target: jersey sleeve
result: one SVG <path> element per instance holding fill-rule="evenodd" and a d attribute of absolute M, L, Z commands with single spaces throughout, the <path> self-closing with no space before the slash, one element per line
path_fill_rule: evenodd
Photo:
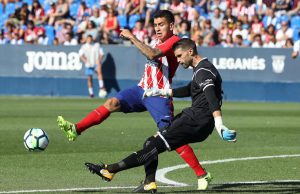
<path fill-rule="evenodd" d="M 207 101 L 209 105 L 210 110 L 212 113 L 217 110 L 220 110 L 221 106 L 221 105 L 217 97 L 215 87 L 214 80 L 216 79 L 216 75 L 214 75 L 211 71 L 202 69 L 200 69 L 195 76 L 196 83 L 199 84 L 200 89 L 203 91 L 206 97 Z"/>
<path fill-rule="evenodd" d="M 206 91 L 204 90 L 209 87 L 213 87 L 215 86 L 214 81 L 216 77 L 215 73 L 214 75 L 210 70 L 202 69 L 200 69 L 194 74 L 196 83 L 197 83 L 202 91 Z"/>
<path fill-rule="evenodd" d="M 84 47 L 82 46 L 79 51 L 79 56 L 83 56 L 84 54 Z"/>
<path fill-rule="evenodd" d="M 173 89 L 173 97 L 181 98 L 186 97 L 192 96 L 191 95 L 191 82 L 189 82 L 189 84 L 185 86 Z"/>
<path fill-rule="evenodd" d="M 172 52 L 172 46 L 178 41 L 179 41 L 180 38 L 178 36 L 174 35 L 172 37 L 168 39 L 163 43 L 157 46 L 157 48 L 161 50 L 161 51 L 164 55 L 168 55 L 168 53 Z"/>

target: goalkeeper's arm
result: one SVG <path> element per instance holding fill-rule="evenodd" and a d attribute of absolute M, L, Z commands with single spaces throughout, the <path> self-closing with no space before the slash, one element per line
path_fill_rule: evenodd
<path fill-rule="evenodd" d="M 143 98 L 144 98 L 152 96 L 165 96 L 169 97 L 171 96 L 180 98 L 182 97 L 186 97 L 191 96 L 191 82 L 186 86 L 177 88 L 172 90 L 173 89 L 163 89 L 153 88 L 147 89 L 144 91 Z"/>
<path fill-rule="evenodd" d="M 215 123 L 215 127 L 219 135 L 222 139 L 227 141 L 234 142 L 236 141 L 236 131 L 228 129 L 223 123 L 221 109 L 220 104 L 215 92 L 214 86 L 210 86 L 206 88 L 205 87 L 204 93 L 205 91 L 205 95 L 209 104 L 210 109 L 214 118 Z"/>
<path fill-rule="evenodd" d="M 173 89 L 172 94 L 173 98 L 174 97 L 180 98 L 187 97 L 191 96 L 191 81 L 188 85 L 181 87 Z"/>

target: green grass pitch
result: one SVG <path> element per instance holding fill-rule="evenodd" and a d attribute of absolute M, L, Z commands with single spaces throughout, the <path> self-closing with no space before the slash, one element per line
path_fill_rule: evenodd
<path fill-rule="evenodd" d="M 27 192 L 54 193 L 62 192 L 91 193 L 131 193 L 132 187 L 137 186 L 144 176 L 143 167 L 122 172 L 116 175 L 113 181 L 109 183 L 104 182 L 96 176 L 89 173 L 84 167 L 84 161 L 97 162 L 102 161 L 106 163 L 116 162 L 133 152 L 141 148 L 145 139 L 156 132 L 155 125 L 148 112 L 130 114 L 114 113 L 103 123 L 88 130 L 74 142 L 68 142 L 66 138 L 56 125 L 56 116 L 61 115 L 71 121 L 79 121 L 90 111 L 104 102 L 98 99 L 64 98 L 29 97 L 0 97 L 0 193 Z M 202 165 L 212 174 L 214 178 L 209 190 L 203 193 L 295 193 L 300 192 L 300 104 L 294 103 L 265 103 L 223 102 L 223 120 L 227 127 L 238 130 L 237 143 L 228 143 L 221 140 L 215 131 L 205 142 L 191 145 L 200 160 L 208 163 Z M 158 192 L 163 193 L 196 193 L 196 178 L 192 170 L 186 167 L 171 171 L 165 175 L 170 180 L 189 185 L 184 187 L 171 187 L 164 183 L 158 182 Z M 27 129 L 36 127 L 44 129 L 48 133 L 50 140 L 49 145 L 45 152 L 36 153 L 28 152 L 23 145 L 23 136 Z M 181 158 L 174 151 L 159 155 L 159 169 L 184 164 Z M 189 101 L 175 101 L 175 112 L 178 113 L 181 109 L 190 105 Z M 218 160 L 223 160 L 234 158 L 231 162 L 210 163 Z M 275 156 L 268 158 L 251 159 L 251 157 Z M 288 156 L 278 158 L 281 154 Z"/>

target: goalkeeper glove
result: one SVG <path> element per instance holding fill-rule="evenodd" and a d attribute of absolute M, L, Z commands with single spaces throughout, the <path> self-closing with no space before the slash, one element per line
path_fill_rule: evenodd
<path fill-rule="evenodd" d="M 149 88 L 151 89 L 147 89 L 144 91 L 143 98 L 144 98 L 152 96 L 161 96 L 168 97 L 172 96 L 172 89 L 163 89 L 153 88 Z"/>
<path fill-rule="evenodd" d="M 231 130 L 227 128 L 227 127 L 223 125 L 222 117 L 220 116 L 214 118 L 215 122 L 215 127 L 219 135 L 223 140 L 231 142 L 236 142 L 236 132 L 235 130 Z"/>

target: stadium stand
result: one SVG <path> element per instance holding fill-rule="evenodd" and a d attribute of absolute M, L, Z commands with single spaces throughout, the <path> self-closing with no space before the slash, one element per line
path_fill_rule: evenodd
<path fill-rule="evenodd" d="M 159 8 L 173 11 L 175 15 L 175 33 L 180 34 L 182 29 L 180 27 L 180 23 L 187 23 L 190 36 L 200 46 L 239 47 L 282 47 L 282 41 L 296 41 L 299 39 L 300 21 L 300 7 L 297 0 L 291 0 L 285 9 L 279 11 L 276 5 L 276 0 L 265 0 L 261 1 L 249 0 L 189 0 L 171 1 L 166 0 L 160 2 Z M 59 33 L 62 25 L 67 24 L 72 26 L 72 35 L 80 43 L 84 43 L 83 34 L 86 32 L 88 20 L 84 20 L 87 17 L 94 21 L 97 25 L 99 41 L 104 44 L 121 44 L 124 42 L 116 38 L 116 34 L 108 35 L 113 37 L 108 37 L 104 26 L 108 13 L 108 9 L 113 9 L 117 18 L 117 25 L 121 28 L 135 29 L 137 21 L 142 21 L 142 32 L 149 37 L 142 40 L 149 44 L 153 38 L 153 26 L 151 22 L 145 25 L 145 18 L 148 8 L 147 3 L 142 0 L 129 1 L 121 0 L 68 0 L 64 1 L 67 5 L 68 13 L 62 16 L 55 15 L 60 8 L 59 1 L 51 0 L 11 0 L 0 2 L 0 22 L 1 34 L 4 34 L 5 44 L 10 44 L 14 36 L 18 34 L 20 39 L 25 39 L 24 35 L 29 20 L 34 21 L 35 29 L 45 29 L 45 33 L 49 44 L 59 35 L 57 33 L 67 34 L 63 31 Z M 33 41 L 19 41 L 20 44 L 39 44 L 37 35 Z M 261 38 L 262 44 L 253 43 L 255 38 Z M 281 26 L 284 21 L 288 22 L 288 26 L 287 30 Z M 282 34 L 278 35 L 278 32 L 286 34 L 285 39 L 281 41 Z M 237 20 L 242 25 L 242 29 L 238 30 Z M 212 22 L 212 28 L 207 29 L 207 23 Z M 40 8 L 35 8 L 35 1 L 41 5 Z M 92 10 L 96 9 L 99 13 L 94 16 Z M 275 26 L 275 30 L 268 30 L 272 25 Z M 283 47 L 290 47 L 293 45 L 287 44 Z M 242 38 L 242 44 L 240 44 L 240 35 Z M 218 8 L 221 14 L 216 13 Z M 228 16 L 228 10 L 232 11 Z"/>

